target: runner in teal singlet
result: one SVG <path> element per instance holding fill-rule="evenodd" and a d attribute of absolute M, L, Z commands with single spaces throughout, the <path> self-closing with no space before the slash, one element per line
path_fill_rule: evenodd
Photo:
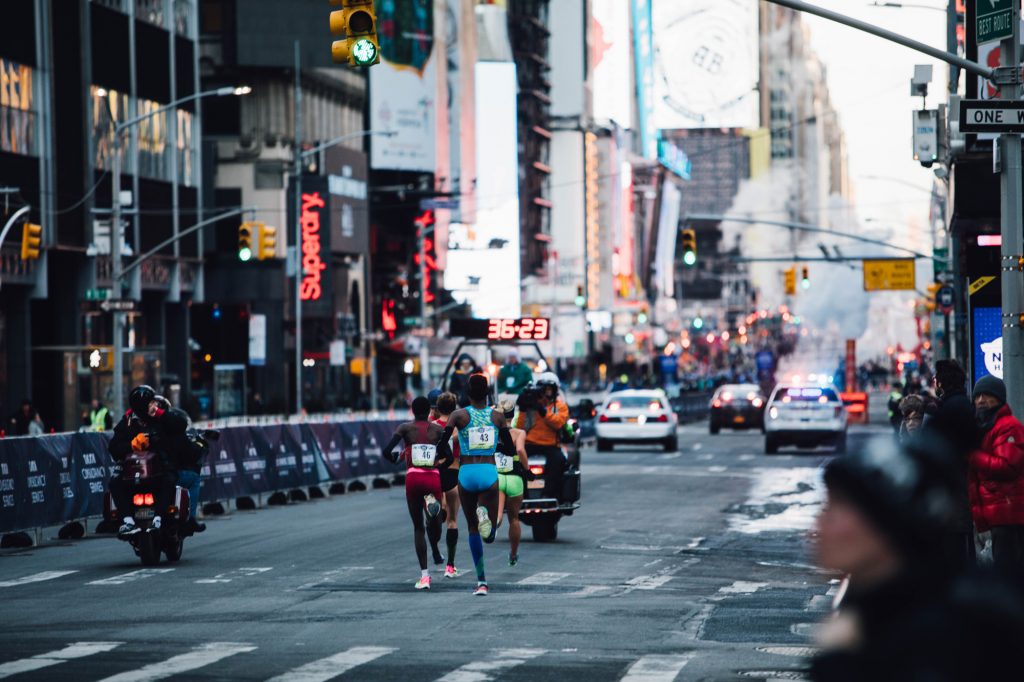
<path fill-rule="evenodd" d="M 515 452 L 515 445 L 510 435 L 504 415 L 487 406 L 489 391 L 487 376 L 474 373 L 469 380 L 467 389 L 472 405 L 454 412 L 449 419 L 438 448 L 446 448 L 454 430 L 458 428 L 460 452 L 459 487 L 460 497 L 469 528 L 469 543 L 476 570 L 478 582 L 474 595 L 486 595 L 488 591 L 483 562 L 483 542 L 492 543 L 495 535 L 494 521 L 498 518 L 498 475 L 493 455 L 500 440 L 508 452 Z"/>

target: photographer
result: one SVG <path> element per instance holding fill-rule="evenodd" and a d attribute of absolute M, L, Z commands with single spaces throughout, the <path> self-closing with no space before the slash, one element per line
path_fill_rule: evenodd
<path fill-rule="evenodd" d="M 526 448 L 528 455 L 543 455 L 546 459 L 543 497 L 558 499 L 561 495 L 566 459 L 560 444 L 560 433 L 570 417 L 568 405 L 559 398 L 559 381 L 553 373 L 544 373 L 537 382 L 536 387 L 524 390 L 517 402 L 520 411 L 515 426 L 526 431 Z"/>

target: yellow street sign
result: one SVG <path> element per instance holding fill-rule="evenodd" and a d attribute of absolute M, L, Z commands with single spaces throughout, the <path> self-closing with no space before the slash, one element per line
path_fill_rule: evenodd
<path fill-rule="evenodd" d="M 915 267 L 914 259 L 873 259 L 863 261 L 864 291 L 900 290 L 916 290 Z"/>
<path fill-rule="evenodd" d="M 969 295 L 972 296 L 977 292 L 996 279 L 994 276 L 982 276 L 970 282 L 969 289 Z"/>

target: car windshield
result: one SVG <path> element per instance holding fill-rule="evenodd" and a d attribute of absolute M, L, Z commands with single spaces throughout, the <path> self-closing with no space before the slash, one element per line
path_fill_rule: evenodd
<path fill-rule="evenodd" d="M 662 404 L 660 398 L 656 396 L 621 396 L 613 399 L 607 404 L 607 409 L 612 411 L 620 409 L 662 409 Z"/>
<path fill-rule="evenodd" d="M 760 386 L 755 385 L 726 385 L 718 388 L 718 397 L 724 397 L 727 393 L 730 398 L 735 397 L 749 397 L 752 393 L 755 397 L 761 394 Z"/>
<path fill-rule="evenodd" d="M 838 402 L 839 398 L 833 389 L 825 388 L 788 387 L 779 390 L 776 399 L 785 402 Z"/>

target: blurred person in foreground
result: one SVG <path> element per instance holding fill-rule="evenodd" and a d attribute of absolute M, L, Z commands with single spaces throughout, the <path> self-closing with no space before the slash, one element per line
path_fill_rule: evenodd
<path fill-rule="evenodd" d="M 992 531 L 992 552 L 996 569 L 1024 584 L 1024 426 L 1012 413 L 1006 402 L 1006 386 L 1002 380 L 990 375 L 981 378 L 975 386 L 974 400 L 978 425 L 983 437 L 978 449 L 971 454 L 969 462 L 970 497 L 975 524 L 979 532 Z"/>
<path fill-rule="evenodd" d="M 955 475 L 949 471 L 949 459 L 935 454 L 944 447 L 923 435 L 902 449 L 889 439 L 873 439 L 863 450 L 829 462 L 823 474 L 828 496 L 817 522 L 816 553 L 820 567 L 847 574 L 847 586 L 835 613 L 821 626 L 818 635 L 820 650 L 810 663 L 810 679 L 818 681 L 891 681 L 965 682 L 969 680 L 1019 679 L 1021 668 L 1017 654 L 1024 637 L 1024 606 L 1018 593 L 988 577 L 956 572 L 942 560 L 941 538 L 956 520 Z"/>
<path fill-rule="evenodd" d="M 937 401 L 926 404 L 926 412 L 923 429 L 935 441 L 944 445 L 941 451 L 948 457 L 950 470 L 956 477 L 955 490 L 955 521 L 953 527 L 942 539 L 945 560 L 955 568 L 964 570 L 975 562 L 975 549 L 970 500 L 968 494 L 968 459 L 980 442 L 980 434 L 975 418 L 975 409 L 967 392 L 965 371 L 956 360 L 941 360 L 936 362 L 933 380 Z"/>

